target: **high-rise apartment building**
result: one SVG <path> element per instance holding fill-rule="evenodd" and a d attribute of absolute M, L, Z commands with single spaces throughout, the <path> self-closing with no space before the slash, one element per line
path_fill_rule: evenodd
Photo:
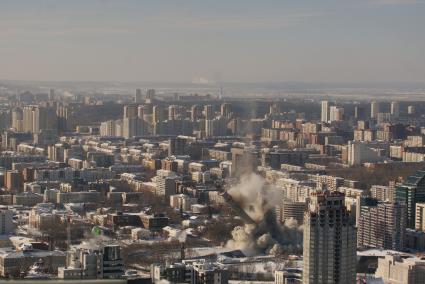
<path fill-rule="evenodd" d="M 329 120 L 329 108 L 330 106 L 328 101 L 322 101 L 321 104 L 321 121 L 324 122 L 328 122 Z"/>
<path fill-rule="evenodd" d="M 108 121 L 102 122 L 100 128 L 100 135 L 103 136 L 116 136 L 116 121 L 114 120 L 110 120 Z"/>
<path fill-rule="evenodd" d="M 57 130 L 57 120 L 56 109 L 51 107 L 37 107 L 36 110 L 34 120 L 34 133 L 38 133 L 43 130 Z"/>
<path fill-rule="evenodd" d="M 146 124 L 143 120 L 136 116 L 137 117 L 125 118 L 123 119 L 122 128 L 122 135 L 123 137 L 128 139 L 133 137 L 147 134 L 147 132 L 148 128 Z"/>
<path fill-rule="evenodd" d="M 406 229 L 405 206 L 404 204 L 385 202 L 377 202 L 374 204 L 368 204 L 359 208 L 360 212 L 357 222 L 357 246 L 360 248 L 373 248 L 397 250 L 402 250 L 404 247 L 404 238 Z"/>
<path fill-rule="evenodd" d="M 277 215 L 278 219 L 281 223 L 284 223 L 292 219 L 297 221 L 298 225 L 302 225 L 304 220 L 304 214 L 306 207 L 306 202 L 301 201 L 301 202 L 294 201 L 290 200 L 284 200 L 282 206 L 279 206 L 276 211 L 279 211 Z"/>
<path fill-rule="evenodd" d="M 49 101 L 54 101 L 55 99 L 55 93 L 54 89 L 50 88 L 52 89 L 49 89 L 49 93 L 48 98 Z"/>
<path fill-rule="evenodd" d="M 176 193 L 176 183 L 179 179 L 179 177 L 172 171 L 163 170 L 159 170 L 157 171 L 156 182 L 156 195 L 160 196 L 164 196 L 168 197 Z"/>
<path fill-rule="evenodd" d="M 373 119 L 377 119 L 378 115 L 379 111 L 380 113 L 379 106 L 379 102 L 375 101 L 372 101 L 371 104 L 371 108 L 370 117 Z"/>
<path fill-rule="evenodd" d="M 136 89 L 134 102 L 137 103 L 142 103 L 143 101 L 143 97 L 141 89 Z"/>
<path fill-rule="evenodd" d="M 270 105 L 269 110 L 269 114 L 272 115 L 278 115 L 280 111 L 279 112 L 279 108 L 278 104 L 274 103 Z"/>
<path fill-rule="evenodd" d="M 22 192 L 23 190 L 23 180 L 21 172 L 20 172 L 16 170 L 9 170 L 11 171 L 6 171 L 5 176 L 4 175 L 5 180 L 4 182 L 7 189 L 12 192 Z"/>
<path fill-rule="evenodd" d="M 160 122 L 164 120 L 165 120 L 164 111 L 164 110 L 161 106 L 155 105 L 154 107 L 153 105 L 152 116 L 152 122 L 155 123 Z"/>
<path fill-rule="evenodd" d="M 406 205 L 407 225 L 408 228 L 415 228 L 416 212 L 416 204 L 425 202 L 425 170 L 419 170 L 413 175 L 408 177 L 405 182 L 401 184 L 396 186 L 395 191 L 395 201 Z"/>
<path fill-rule="evenodd" d="M 0 130 L 5 130 L 9 128 L 10 128 L 11 124 L 11 111 L 7 109 L 3 109 L 1 110 L 0 111 Z"/>
<path fill-rule="evenodd" d="M 191 108 L 191 121 L 195 121 L 194 122 L 201 118 L 202 109 L 201 106 L 197 105 L 193 105 Z"/>
<path fill-rule="evenodd" d="M 396 118 L 399 117 L 399 103 L 397 101 L 393 101 L 392 103 L 391 101 L 391 108 L 390 110 L 392 116 Z"/>
<path fill-rule="evenodd" d="M 241 145 L 235 145 L 231 148 L 232 160 L 232 170 L 231 174 L 234 176 L 241 176 L 245 174 L 250 173 L 255 169 L 257 165 L 257 161 L 258 153 L 250 148 L 246 148 Z"/>
<path fill-rule="evenodd" d="M 329 120 L 330 122 L 335 121 L 342 121 L 344 117 L 344 108 L 339 106 L 331 106 L 329 109 Z"/>
<path fill-rule="evenodd" d="M 168 154 L 169 156 L 174 155 L 184 155 L 188 154 L 187 149 L 187 140 L 182 138 L 176 137 L 178 138 L 173 138 L 169 139 L 169 143 Z"/>
<path fill-rule="evenodd" d="M 138 113 L 138 106 L 136 105 L 127 105 L 123 107 L 125 108 L 124 109 L 123 118 L 130 118 L 137 117 Z"/>
<path fill-rule="evenodd" d="M 354 117 L 357 119 L 362 120 L 366 118 L 366 113 L 364 107 L 360 106 L 356 105 L 358 106 L 355 106 L 354 113 Z"/>
<path fill-rule="evenodd" d="M 207 120 L 205 120 L 205 137 L 209 138 L 215 136 L 225 136 L 227 132 L 227 120 L 224 116 L 220 116 L 213 119 Z"/>
<path fill-rule="evenodd" d="M 122 136 L 125 138 L 130 138 L 136 136 L 143 135 L 147 133 L 148 128 L 144 120 L 139 117 L 138 108 L 136 105 L 127 105 L 125 106 L 124 107 L 124 113 L 122 123 Z"/>
<path fill-rule="evenodd" d="M 415 223 L 415 228 L 417 231 L 421 231 L 425 232 L 425 203 L 416 203 Z"/>
<path fill-rule="evenodd" d="M 58 121 L 55 109 L 50 107 L 32 106 L 25 106 L 23 109 L 23 132 L 38 133 L 42 130 L 58 130 Z"/>
<path fill-rule="evenodd" d="M 70 120 L 71 112 L 71 111 L 68 106 L 60 105 L 59 104 L 56 108 L 56 114 L 58 118 L 58 130 L 61 132 L 65 132 L 72 129 L 73 127 L 71 124 L 71 118 Z"/>
<path fill-rule="evenodd" d="M 23 131 L 26 132 L 33 132 L 34 126 L 34 114 L 36 106 L 25 106 L 23 109 Z"/>
<path fill-rule="evenodd" d="M 11 125 L 14 130 L 18 132 L 23 132 L 23 112 L 21 108 L 16 108 L 12 110 L 11 117 Z"/>
<path fill-rule="evenodd" d="M 221 115 L 224 117 L 228 118 L 230 116 L 231 112 L 231 104 L 229 103 L 223 103 L 221 106 L 220 111 L 221 109 Z"/>
<path fill-rule="evenodd" d="M 394 202 L 394 197 L 395 199 L 394 192 L 394 187 L 379 185 L 372 185 L 372 186 L 370 189 L 370 196 L 373 198 L 378 200 L 379 201 L 385 201 Z"/>
<path fill-rule="evenodd" d="M 311 194 L 311 199 L 304 217 L 303 258 L 304 263 L 303 274 L 303 283 L 310 283 L 314 284 L 325 283 L 340 283 L 353 284 L 356 280 L 356 230 L 352 219 L 344 204 L 344 195 L 339 192 L 322 191 Z"/>
<path fill-rule="evenodd" d="M 150 123 L 152 120 L 152 109 L 150 105 L 139 105 L 138 108 L 138 116 L 140 119 Z"/>
<path fill-rule="evenodd" d="M 142 119 L 143 119 L 145 112 L 146 114 L 146 109 L 144 105 L 139 105 L 137 109 L 137 116 Z"/>
<path fill-rule="evenodd" d="M 148 89 L 146 93 L 146 98 L 148 103 L 152 102 L 155 98 L 155 89 Z"/>
<path fill-rule="evenodd" d="M 204 108 L 204 115 L 206 120 L 210 120 L 213 119 L 214 115 L 213 110 L 213 106 L 211 105 L 205 105 Z"/>
<path fill-rule="evenodd" d="M 0 208 L 0 235 L 8 234 L 12 232 L 14 228 L 13 217 L 13 211 L 6 208 Z"/>
<path fill-rule="evenodd" d="M 179 106 L 175 105 L 170 105 L 168 108 L 168 120 L 176 120 L 178 118 L 179 114 Z"/>

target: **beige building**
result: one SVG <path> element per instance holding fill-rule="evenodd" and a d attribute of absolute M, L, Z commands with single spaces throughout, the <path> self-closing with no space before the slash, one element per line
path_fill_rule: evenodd
<path fill-rule="evenodd" d="M 41 250 L 33 249 L 32 246 L 28 246 L 23 250 L 17 250 L 10 248 L 0 248 L 0 276 L 20 276 L 21 272 L 26 270 L 37 261 L 42 260 L 45 266 L 51 271 L 57 271 L 58 267 L 65 265 L 65 253 L 60 251 L 53 251 Z"/>
<path fill-rule="evenodd" d="M 425 232 L 425 203 L 416 203 L 416 207 L 415 222 L 415 228 L 416 230 Z"/>
<path fill-rule="evenodd" d="M 302 270 L 297 268 L 285 268 L 282 270 L 276 270 L 275 273 L 275 279 L 274 283 L 277 284 L 301 283 L 302 283 Z"/>
<path fill-rule="evenodd" d="M 381 277 L 384 283 L 391 284 L 418 284 L 425 283 L 425 261 L 414 258 L 410 258 L 404 259 L 399 255 L 386 255 L 385 258 L 378 258 L 378 267 L 375 273 L 375 277 Z"/>

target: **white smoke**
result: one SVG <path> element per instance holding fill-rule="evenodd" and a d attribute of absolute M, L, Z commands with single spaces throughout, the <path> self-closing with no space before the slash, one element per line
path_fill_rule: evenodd
<path fill-rule="evenodd" d="M 295 220 L 291 220 L 283 225 L 277 223 L 275 212 L 275 206 L 283 203 L 283 195 L 276 187 L 267 185 L 264 179 L 256 174 L 252 173 L 242 177 L 237 185 L 231 187 L 228 192 L 233 199 L 253 220 L 256 224 L 247 224 L 235 227 L 232 233 L 232 240 L 228 241 L 227 245 L 229 248 L 242 250 L 246 255 L 254 255 L 260 253 L 274 254 L 275 255 L 285 252 L 290 253 L 301 249 L 302 241 L 302 229 Z"/>
<path fill-rule="evenodd" d="M 74 246 L 81 248 L 88 249 L 95 249 L 105 244 L 115 243 L 115 240 L 107 236 L 103 235 L 88 235 L 90 236 L 86 236 L 86 238 L 79 244 Z"/>
<path fill-rule="evenodd" d="M 174 241 L 176 240 L 180 243 L 185 243 L 187 238 L 187 232 L 185 230 L 181 230 L 174 236 L 169 238 L 170 241 Z"/>
<path fill-rule="evenodd" d="M 43 233 L 39 230 L 36 228 L 28 226 L 26 230 L 28 235 L 30 236 L 39 237 L 43 236 Z"/>

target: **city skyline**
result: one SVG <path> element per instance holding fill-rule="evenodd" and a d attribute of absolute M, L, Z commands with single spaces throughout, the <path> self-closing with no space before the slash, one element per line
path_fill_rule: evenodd
<path fill-rule="evenodd" d="M 425 0 L 290 1 L 286 0 L 204 0 L 166 1 L 126 0 L 22 1 L 0 0 L 0 282 L 81 283 L 221 284 L 244 283 L 288 284 L 425 283 L 425 52 Z"/>

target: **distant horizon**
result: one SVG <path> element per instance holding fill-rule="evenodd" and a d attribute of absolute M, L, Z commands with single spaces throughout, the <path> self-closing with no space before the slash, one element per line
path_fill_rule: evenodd
<path fill-rule="evenodd" d="M 421 85 L 425 86 L 425 82 L 415 81 L 355 81 L 351 82 L 325 81 L 252 81 L 225 81 L 217 82 L 213 81 L 207 82 L 198 82 L 179 80 L 174 81 L 170 80 L 159 81 L 151 80 L 74 80 L 70 79 L 58 80 L 42 80 L 32 79 L 28 80 L 22 79 L 4 79 L 0 78 L 0 83 L 8 83 L 12 82 L 23 83 L 99 83 L 112 84 L 116 83 L 121 84 L 150 84 L 148 83 L 157 84 L 180 84 L 204 86 L 210 86 L 215 85 L 219 86 L 225 84 L 257 85 L 291 84 L 310 85 L 323 85 L 346 86 L 358 86 L 363 85 L 367 86 L 376 85 L 402 85 L 406 86 L 411 85 Z"/>
<path fill-rule="evenodd" d="M 141 89 L 143 94 L 148 89 L 155 89 L 159 95 L 186 94 L 192 94 L 220 96 L 224 98 L 281 98 L 297 96 L 308 98 L 369 100 L 373 99 L 383 101 L 399 99 L 425 101 L 425 83 L 392 82 L 376 83 L 369 82 L 363 83 L 330 83 L 308 82 L 261 82 L 257 83 L 249 82 L 229 82 L 201 84 L 190 82 L 146 82 L 94 81 L 35 81 L 13 80 L 0 80 L 0 93 L 16 94 L 28 91 L 35 93 L 47 93 L 51 87 L 60 93 L 90 94 L 97 95 L 102 93 L 106 95 L 114 94 L 126 96 L 134 95 L 136 89 Z"/>

